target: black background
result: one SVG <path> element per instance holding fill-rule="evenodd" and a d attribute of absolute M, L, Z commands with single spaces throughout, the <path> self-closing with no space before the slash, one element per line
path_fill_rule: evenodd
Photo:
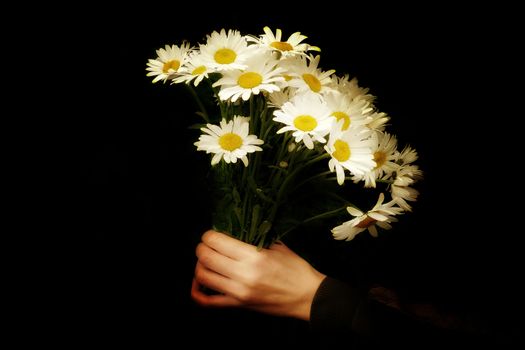
<path fill-rule="evenodd" d="M 194 151 L 195 132 L 187 129 L 196 119 L 194 102 L 184 88 L 152 83 L 145 70 L 147 59 L 155 57 L 155 49 L 184 40 L 202 43 L 211 31 L 223 28 L 239 29 L 244 34 L 260 34 L 264 25 L 283 29 L 285 36 L 299 30 L 310 38 L 306 42 L 322 47 L 321 67 L 354 76 L 377 97 L 377 106 L 392 117 L 388 130 L 397 135 L 400 144 L 410 144 L 418 150 L 425 179 L 418 185 L 421 195 L 412 214 L 405 215 L 392 231 L 375 240 L 363 234 L 351 243 L 333 241 L 329 231 L 320 229 L 291 240 L 290 244 L 313 264 L 327 274 L 364 284 L 377 283 L 397 289 L 409 300 L 428 302 L 490 320 L 512 325 L 519 294 L 516 285 L 519 250 L 511 223 L 517 211 L 502 203 L 506 193 L 516 190 L 512 178 L 514 140 L 510 135 L 514 117 L 503 109 L 513 101 L 506 96 L 509 63 L 500 57 L 515 44 L 505 32 L 496 32 L 486 22 L 497 14 L 472 10 L 460 12 L 455 9 L 414 9 L 401 15 L 378 15 L 376 8 L 346 12 L 315 10 L 308 17 L 287 9 L 280 11 L 256 7 L 237 12 L 227 8 L 189 10 L 166 4 L 167 9 L 81 9 L 88 20 L 66 19 L 74 34 L 67 41 L 68 57 L 74 57 L 79 80 L 66 86 L 65 96 L 71 108 L 71 118 L 66 125 L 78 170 L 75 177 L 72 236 L 68 250 L 75 272 L 68 293 L 72 301 L 67 311 L 68 332 L 79 342 L 97 343 L 109 337 L 116 345 L 124 340 L 131 343 L 176 342 L 186 338 L 198 343 L 234 342 L 228 334 L 242 334 L 287 344 L 305 344 L 307 324 L 235 310 L 203 310 L 192 303 L 189 294 L 195 258 L 194 249 L 202 232 L 210 226 L 206 186 L 207 157 Z M 188 335 L 193 328 L 207 334 L 197 338 Z"/>

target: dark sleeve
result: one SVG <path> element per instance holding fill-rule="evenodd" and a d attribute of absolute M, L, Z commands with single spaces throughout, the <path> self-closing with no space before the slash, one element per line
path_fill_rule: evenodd
<path fill-rule="evenodd" d="M 448 345 L 459 339 L 455 335 L 437 328 L 428 323 L 417 320 L 405 313 L 369 298 L 367 292 L 330 277 L 326 277 L 318 288 L 311 307 L 310 324 L 312 331 L 327 341 L 337 344 L 337 342 L 343 341 L 361 345 L 409 345 L 428 346 L 437 344 Z"/>
<path fill-rule="evenodd" d="M 370 325 L 367 295 L 356 288 L 331 277 L 326 277 L 319 287 L 315 295 L 311 308 L 310 324 L 314 331 L 322 333 L 355 333 L 367 336 L 370 332 Z"/>

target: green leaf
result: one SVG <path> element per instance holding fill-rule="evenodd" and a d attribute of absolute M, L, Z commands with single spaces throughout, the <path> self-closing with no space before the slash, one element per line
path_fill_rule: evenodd
<path fill-rule="evenodd" d="M 252 237 L 252 240 L 255 236 L 255 233 L 257 228 L 259 219 L 259 215 L 261 207 L 258 203 L 257 205 L 255 205 L 252 211 L 251 221 L 250 230 L 250 237 Z"/>
<path fill-rule="evenodd" d="M 195 114 L 205 119 L 205 121 L 208 117 L 208 115 L 200 111 L 196 111 L 198 112 L 195 112 Z"/>
<path fill-rule="evenodd" d="M 197 124 L 193 124 L 188 127 L 188 129 L 192 129 L 196 130 L 195 129 L 199 130 L 204 127 L 206 127 L 206 124 L 200 123 L 195 123 Z"/>
<path fill-rule="evenodd" d="M 258 236 L 262 236 L 267 234 L 270 230 L 272 227 L 272 223 L 266 220 L 264 220 L 259 227 L 258 232 Z"/>
<path fill-rule="evenodd" d="M 239 205 L 237 204 L 241 203 L 241 197 L 236 187 L 234 187 L 232 192 L 233 198 L 235 205 Z"/>

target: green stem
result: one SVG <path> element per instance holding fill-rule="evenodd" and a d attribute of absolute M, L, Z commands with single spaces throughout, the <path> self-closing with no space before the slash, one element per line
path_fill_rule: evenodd
<path fill-rule="evenodd" d="M 374 181 L 381 183 L 391 184 L 395 181 L 393 180 L 389 180 L 377 179 Z"/>
<path fill-rule="evenodd" d="M 266 103 L 263 103 L 263 108 L 260 114 L 261 126 L 260 131 L 260 135 L 259 135 L 263 140 L 267 140 L 268 132 L 272 129 L 271 126 L 274 123 L 268 123 L 267 114 L 268 110 L 266 106 Z"/>
<path fill-rule="evenodd" d="M 285 235 L 303 225 L 316 220 L 323 219 L 335 216 L 340 212 L 344 210 L 346 210 L 347 206 L 345 205 L 346 206 L 337 209 L 325 212 L 322 213 L 309 218 L 296 225 L 279 235 L 279 237 L 281 237 L 285 236 Z"/>
<path fill-rule="evenodd" d="M 273 191 L 274 187 L 273 184 L 274 178 L 278 172 L 281 172 L 277 169 L 282 169 L 279 164 L 283 159 L 284 158 L 283 153 L 285 149 L 287 149 L 290 137 L 288 133 L 283 135 L 281 143 L 281 146 L 277 154 L 277 156 L 274 160 L 273 166 L 275 166 L 276 167 L 271 170 L 266 186 L 271 186 Z"/>
<path fill-rule="evenodd" d="M 310 165 L 315 163 L 324 159 L 330 158 L 332 156 L 328 153 L 324 153 L 308 161 L 304 164 L 304 167 L 306 167 Z"/>
<path fill-rule="evenodd" d="M 317 162 L 330 157 L 329 153 L 325 153 L 323 154 L 318 156 L 308 161 L 303 165 L 298 167 L 292 172 L 286 178 L 281 186 L 277 197 L 277 201 L 279 202 L 279 201 L 292 178 L 304 168 L 305 168 Z"/>
<path fill-rule="evenodd" d="M 337 209 L 325 212 L 322 213 L 309 218 L 303 221 L 301 224 L 304 224 L 317 220 L 332 217 L 336 215 L 340 212 L 344 210 L 346 210 L 347 206 L 346 205 L 342 207 Z"/>
<path fill-rule="evenodd" d="M 359 210 L 363 212 L 360 208 L 353 203 L 335 193 L 331 192 L 326 192 L 325 195 L 332 198 L 344 203 L 345 207 L 352 207 Z"/>
<path fill-rule="evenodd" d="M 256 195 L 262 199 L 262 200 L 271 204 L 274 205 L 275 203 L 272 199 L 264 194 L 262 190 L 256 190 L 255 193 Z"/>
<path fill-rule="evenodd" d="M 278 208 L 281 204 L 283 195 L 285 194 L 289 184 L 294 177 L 304 168 L 316 162 L 331 156 L 326 153 L 312 159 L 296 169 L 287 175 L 284 180 L 278 191 L 276 198 L 276 203 L 273 208 L 269 218 L 269 222 L 273 222 Z M 289 163 L 292 164 L 292 161 Z"/>
<path fill-rule="evenodd" d="M 251 95 L 249 101 L 249 117 L 253 119 L 255 117 L 254 114 L 254 95 Z"/>
<path fill-rule="evenodd" d="M 382 183 L 391 184 L 395 181 L 391 180 L 388 180 L 376 179 L 375 181 L 378 183 Z M 349 181 L 353 181 L 353 178 L 348 176 L 347 175 L 344 179 Z M 337 180 L 337 177 L 329 177 L 331 178 L 327 178 L 327 180 L 332 180 L 330 181 Z"/>
<path fill-rule="evenodd" d="M 207 123 L 211 123 L 210 122 L 209 116 L 206 109 L 200 98 L 193 87 L 189 84 L 185 84 L 185 85 L 188 89 L 195 100 L 201 112 L 201 114 L 200 114 Z"/>
<path fill-rule="evenodd" d="M 294 191 L 296 190 L 305 184 L 316 179 L 322 177 L 326 177 L 324 176 L 329 175 L 333 172 L 329 171 L 325 171 L 325 172 L 320 173 L 312 176 L 304 180 L 294 187 L 292 191 Z"/>

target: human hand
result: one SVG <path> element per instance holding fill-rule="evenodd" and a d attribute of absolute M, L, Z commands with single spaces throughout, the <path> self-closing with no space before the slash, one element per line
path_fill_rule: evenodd
<path fill-rule="evenodd" d="M 196 254 L 198 258 L 191 293 L 193 299 L 201 305 L 211 307 L 243 307 L 270 314 L 281 316 L 286 316 L 306 320 L 310 320 L 310 309 L 315 294 L 322 281 L 326 276 L 316 270 L 307 262 L 292 251 L 282 243 L 275 243 L 268 249 L 263 249 L 258 251 L 256 247 L 221 233 L 209 230 L 202 237 L 202 242 L 196 247 Z M 215 290 L 223 294 L 211 295 L 204 294 L 200 289 L 201 285 Z"/>

